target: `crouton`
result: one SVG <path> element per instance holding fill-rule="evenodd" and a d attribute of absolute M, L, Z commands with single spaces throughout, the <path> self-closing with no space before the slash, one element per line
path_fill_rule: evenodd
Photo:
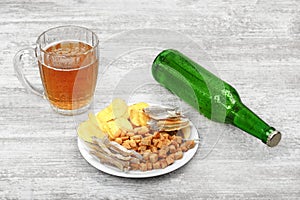
<path fill-rule="evenodd" d="M 124 131 L 122 131 L 120 136 L 123 137 L 125 137 L 127 133 Z"/>
<path fill-rule="evenodd" d="M 182 143 L 180 146 L 180 149 L 184 152 L 185 152 L 189 149 L 186 147 L 186 143 Z"/>
<path fill-rule="evenodd" d="M 150 149 L 153 153 L 158 153 L 158 151 L 157 147 L 153 146 L 151 146 Z"/>
<path fill-rule="evenodd" d="M 142 136 L 140 135 L 133 135 L 135 136 L 131 136 L 130 139 L 135 140 L 141 140 L 142 138 Z"/>
<path fill-rule="evenodd" d="M 132 148 L 137 147 L 135 140 L 129 140 L 129 144 Z"/>
<path fill-rule="evenodd" d="M 166 168 L 168 165 L 167 161 L 164 159 L 162 159 L 160 160 L 161 168 Z"/>
<path fill-rule="evenodd" d="M 147 147 L 147 146 L 142 145 L 138 147 L 138 151 L 143 152 L 141 151 L 146 151 Z"/>
<path fill-rule="evenodd" d="M 153 133 L 153 138 L 158 139 L 160 138 L 160 132 L 157 131 Z"/>
<path fill-rule="evenodd" d="M 126 136 L 131 137 L 135 135 L 134 132 L 127 132 Z"/>
<path fill-rule="evenodd" d="M 167 146 L 171 144 L 171 141 L 168 139 L 166 139 L 162 142 L 164 143 L 162 144 Z"/>
<path fill-rule="evenodd" d="M 162 141 L 159 140 L 156 146 L 158 147 L 156 148 L 161 148 L 162 146 Z"/>
<path fill-rule="evenodd" d="M 146 162 L 147 168 L 148 170 L 152 170 L 153 168 L 152 163 L 150 162 Z"/>
<path fill-rule="evenodd" d="M 185 142 L 187 149 L 192 149 L 195 145 L 195 144 L 194 140 L 189 140 Z"/>
<path fill-rule="evenodd" d="M 127 140 L 123 142 L 122 145 L 123 146 L 128 149 L 131 149 L 131 147 L 128 141 L 129 140 Z"/>
<path fill-rule="evenodd" d="M 118 137 L 118 138 L 115 139 L 115 142 L 119 143 L 117 144 L 122 144 L 122 139 Z"/>
<path fill-rule="evenodd" d="M 174 163 L 174 154 L 169 154 L 171 155 L 167 156 L 166 161 L 168 165 L 172 165 L 170 164 Z M 173 155 L 173 156 L 172 157 L 172 155 Z"/>
<path fill-rule="evenodd" d="M 147 171 L 147 167 L 146 163 L 141 163 L 140 166 L 139 170 L 140 169 L 142 171 Z"/>
<path fill-rule="evenodd" d="M 150 146 L 151 144 L 151 137 L 146 137 L 141 139 L 141 144 L 146 146 Z"/>
<path fill-rule="evenodd" d="M 140 168 L 140 164 L 136 163 L 130 163 L 130 168 L 133 170 L 138 170 Z"/>
<path fill-rule="evenodd" d="M 180 149 L 180 151 L 176 151 L 178 152 L 174 153 L 174 156 L 175 160 L 181 159 L 183 157 L 183 153 Z"/>
<path fill-rule="evenodd" d="M 152 142 L 154 146 L 158 146 L 157 145 L 160 140 L 158 139 L 153 139 Z"/>
<path fill-rule="evenodd" d="M 167 157 L 167 153 L 166 150 L 162 149 L 158 151 L 158 157 L 161 158 L 166 158 Z"/>
<path fill-rule="evenodd" d="M 165 145 L 164 145 L 160 148 L 164 150 L 168 153 L 169 151 L 169 146 Z"/>
<path fill-rule="evenodd" d="M 144 160 L 148 161 L 151 153 L 149 152 L 144 152 L 143 156 Z"/>
<path fill-rule="evenodd" d="M 169 134 L 168 133 L 164 133 L 162 134 L 165 139 L 168 139 L 169 138 Z"/>
<path fill-rule="evenodd" d="M 140 127 L 140 128 L 137 133 L 140 135 L 144 135 L 149 132 L 149 131 L 148 127 L 144 126 Z"/>
<path fill-rule="evenodd" d="M 158 155 L 154 153 L 151 153 L 149 157 L 150 162 L 153 163 L 157 162 L 158 158 Z"/>
<path fill-rule="evenodd" d="M 175 145 L 170 145 L 169 148 L 170 153 L 175 153 L 176 152 L 176 148 Z"/>
<path fill-rule="evenodd" d="M 124 141 L 129 139 L 129 137 L 128 136 L 124 136 L 120 138 Z"/>
<path fill-rule="evenodd" d="M 182 137 L 178 136 L 175 136 L 174 139 L 178 144 L 181 144 L 182 142 Z"/>
<path fill-rule="evenodd" d="M 174 140 L 173 141 L 172 139 L 171 144 L 175 146 L 176 149 L 179 148 L 179 144 Z"/>
<path fill-rule="evenodd" d="M 153 163 L 152 167 L 153 165 L 153 169 L 161 169 L 161 164 L 158 160 L 157 162 Z"/>

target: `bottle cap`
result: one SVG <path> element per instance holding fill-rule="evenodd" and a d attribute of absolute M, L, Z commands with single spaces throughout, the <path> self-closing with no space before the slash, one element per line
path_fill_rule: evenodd
<path fill-rule="evenodd" d="M 275 146 L 280 142 L 281 138 L 281 133 L 279 131 L 275 130 L 273 132 L 269 134 L 267 140 L 266 144 L 270 147 L 274 147 Z"/>

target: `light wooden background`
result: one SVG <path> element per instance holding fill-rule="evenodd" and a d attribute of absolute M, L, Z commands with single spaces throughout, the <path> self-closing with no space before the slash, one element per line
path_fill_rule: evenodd
<path fill-rule="evenodd" d="M 300 193 L 300 88 L 300 2 L 296 0 L 280 0 L 276 1 L 258 0 L 253 1 L 229 0 L 212 0 L 140 1 L 136 0 L 124 1 L 119 0 L 93 1 L 80 0 L 74 1 L 21 1 L 5 0 L 0 2 L 0 180 L 0 199 L 220 199 L 300 199 Z M 14 73 L 12 59 L 17 51 L 27 46 L 32 46 L 40 33 L 48 28 L 69 24 L 86 26 L 97 33 L 101 41 L 105 41 L 114 35 L 127 30 L 150 28 L 158 28 L 176 31 L 197 41 L 210 57 L 219 75 L 238 90 L 244 102 L 260 116 L 283 133 L 283 138 L 278 147 L 268 148 L 258 140 L 230 126 L 216 125 L 224 131 L 217 143 L 210 153 L 204 159 L 199 150 L 194 159 L 181 169 L 163 176 L 140 180 L 120 178 L 105 174 L 90 166 L 81 156 L 77 148 L 75 127 L 72 117 L 61 116 L 52 112 L 47 102 L 27 92 L 18 81 Z M 102 100 L 98 99 L 97 103 L 105 102 L 105 95 L 111 94 L 108 84 L 103 93 Z M 204 124 L 211 122 L 201 118 Z"/>

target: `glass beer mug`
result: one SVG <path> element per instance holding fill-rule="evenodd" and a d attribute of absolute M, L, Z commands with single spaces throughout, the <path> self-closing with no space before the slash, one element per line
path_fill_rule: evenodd
<path fill-rule="evenodd" d="M 42 33 L 37 39 L 35 49 L 28 48 L 20 51 L 14 56 L 14 67 L 18 78 L 25 88 L 37 95 L 44 97 L 49 101 L 52 108 L 58 113 L 66 115 L 74 115 L 87 111 L 93 99 L 98 74 L 99 54 L 99 41 L 97 35 L 93 32 L 85 28 L 77 26 L 59 26 L 61 27 L 52 28 Z M 39 68 L 40 76 L 43 86 L 43 90 L 39 89 L 31 83 L 28 80 L 25 76 L 24 71 L 27 59 L 36 61 L 34 62 Z"/>

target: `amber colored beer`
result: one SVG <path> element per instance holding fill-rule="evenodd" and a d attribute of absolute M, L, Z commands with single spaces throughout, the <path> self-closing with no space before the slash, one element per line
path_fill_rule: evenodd
<path fill-rule="evenodd" d="M 50 46 L 44 50 L 43 61 L 39 61 L 39 67 L 42 81 L 45 89 L 46 97 L 48 98 L 52 105 L 59 109 L 68 110 L 74 110 L 82 108 L 88 105 L 92 99 L 94 92 L 97 79 L 98 69 L 98 62 L 97 52 L 93 51 L 92 47 L 86 43 L 75 41 L 65 41 Z"/>

